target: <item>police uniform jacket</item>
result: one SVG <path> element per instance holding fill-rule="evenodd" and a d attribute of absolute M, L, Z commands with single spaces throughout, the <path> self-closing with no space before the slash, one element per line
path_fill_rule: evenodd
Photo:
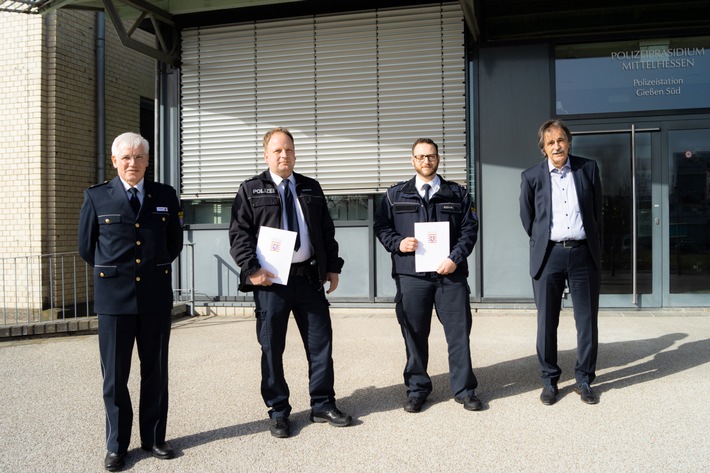
<path fill-rule="evenodd" d="M 144 180 L 144 198 L 138 217 L 134 215 L 122 183 L 118 176 L 110 181 L 93 186 L 85 191 L 80 216 L 78 246 L 81 257 L 94 269 L 94 309 L 96 313 L 107 315 L 160 313 L 171 310 L 173 300 L 171 263 L 181 252 L 183 245 L 182 214 L 175 190 L 171 186 Z"/>
<path fill-rule="evenodd" d="M 249 283 L 247 277 L 261 268 L 255 251 L 260 227 L 282 228 L 282 206 L 280 194 L 268 170 L 243 182 L 240 187 L 233 202 L 231 222 L 229 231 L 230 245 L 230 253 L 240 269 L 240 290 L 245 293 L 254 289 Z M 335 227 L 329 213 L 326 200 L 320 184 L 315 180 L 294 172 L 296 187 L 296 195 L 301 206 L 313 249 L 320 281 L 324 281 L 327 273 L 340 273 L 344 262 L 338 255 L 339 246 L 335 238 Z"/>
<path fill-rule="evenodd" d="M 414 236 L 414 223 L 428 221 L 449 222 L 450 240 L 450 259 L 458 265 L 454 274 L 468 275 L 467 258 L 472 251 L 477 239 L 478 222 L 469 193 L 457 183 L 445 180 L 439 176 L 441 181 L 440 189 L 431 197 L 428 210 L 415 186 L 416 178 L 396 184 L 388 189 L 383 197 L 375 218 L 374 231 L 384 248 L 392 254 L 392 275 L 401 274 L 422 276 L 427 273 L 416 273 L 414 252 L 403 253 L 398 249 L 403 238 Z"/>

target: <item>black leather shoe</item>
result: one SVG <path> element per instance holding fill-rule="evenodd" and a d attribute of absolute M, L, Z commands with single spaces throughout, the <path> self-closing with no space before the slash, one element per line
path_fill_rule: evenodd
<path fill-rule="evenodd" d="M 148 444 L 142 444 L 141 447 L 143 450 L 151 452 L 152 456 L 159 459 L 171 459 L 175 457 L 174 451 L 171 447 L 167 442 L 163 442 L 152 446 Z"/>
<path fill-rule="evenodd" d="M 406 402 L 404 406 L 404 411 L 411 413 L 417 413 L 421 411 L 422 406 L 425 402 L 426 399 L 421 397 L 408 397 Z"/>
<path fill-rule="evenodd" d="M 482 408 L 482 403 L 473 392 L 469 395 L 464 397 L 459 397 L 455 398 L 456 402 L 462 404 L 466 410 L 473 411 L 480 411 Z"/>
<path fill-rule="evenodd" d="M 108 452 L 105 457 L 104 462 L 105 469 L 112 472 L 119 471 L 124 467 L 125 463 L 125 453 L 118 453 Z"/>
<path fill-rule="evenodd" d="M 288 418 L 282 417 L 271 419 L 271 423 L 270 427 L 271 435 L 277 438 L 288 438 L 290 435 L 290 423 Z"/>
<path fill-rule="evenodd" d="M 344 427 L 350 425 L 352 421 L 352 417 L 343 413 L 336 408 L 333 408 L 328 410 L 319 412 L 315 411 L 311 411 L 310 418 L 310 422 L 317 422 L 321 423 L 326 422 L 333 426 L 340 427 Z"/>
<path fill-rule="evenodd" d="M 551 385 L 549 386 L 545 386 L 542 391 L 540 395 L 540 401 L 545 405 L 553 405 L 556 401 L 556 397 L 558 393 L 557 387 Z"/>
<path fill-rule="evenodd" d="M 574 389 L 576 393 L 580 395 L 582 402 L 589 404 L 596 404 L 599 402 L 597 397 L 588 383 L 587 382 L 576 385 Z"/>

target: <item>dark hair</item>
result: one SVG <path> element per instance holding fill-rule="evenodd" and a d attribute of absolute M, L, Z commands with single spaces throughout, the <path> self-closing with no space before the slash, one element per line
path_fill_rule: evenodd
<path fill-rule="evenodd" d="M 560 128 L 565 134 L 569 144 L 571 145 L 572 141 L 572 135 L 569 129 L 563 121 L 559 119 L 552 119 L 544 122 L 539 129 L 538 134 L 538 144 L 543 155 L 545 155 L 544 146 L 544 135 L 547 130 L 551 128 Z"/>
<path fill-rule="evenodd" d="M 414 143 L 412 147 L 412 154 L 414 151 L 414 149 L 418 144 L 423 143 L 427 144 L 432 145 L 434 146 L 437 154 L 438 154 L 438 145 L 432 140 L 428 138 L 418 138 Z"/>
<path fill-rule="evenodd" d="M 294 139 L 291 133 L 288 129 L 281 127 L 277 127 L 265 133 L 263 140 L 263 145 L 265 149 L 266 149 L 271 138 L 275 133 L 283 133 L 287 135 L 295 145 Z"/>

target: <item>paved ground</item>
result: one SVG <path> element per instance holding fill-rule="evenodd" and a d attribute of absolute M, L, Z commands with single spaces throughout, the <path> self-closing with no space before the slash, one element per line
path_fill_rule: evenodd
<path fill-rule="evenodd" d="M 573 318 L 566 313 L 560 324 L 561 365 L 564 371 L 559 402 L 549 408 L 538 401 L 540 387 L 534 350 L 535 319 L 529 311 L 484 310 L 475 315 L 472 339 L 474 368 L 480 384 L 478 392 L 486 407 L 482 412 L 468 412 L 450 398 L 444 337 L 438 322 L 433 325 L 430 370 L 436 388 L 421 414 L 407 414 L 401 409 L 405 394 L 401 378 L 405 352 L 397 323 L 391 314 L 364 315 L 338 311 L 334 314 L 336 385 L 340 408 L 356 418 L 353 426 L 341 429 L 309 423 L 305 356 L 294 324 L 290 328 L 285 367 L 292 393 L 294 435 L 288 439 L 271 438 L 259 389 L 259 354 L 253 319 L 228 315 L 177 319 L 172 332 L 169 437 L 179 456 L 171 461 L 160 461 L 140 450 L 136 424 L 126 470 L 137 472 L 292 472 L 569 471 L 705 472 L 710 464 L 710 314 L 679 311 L 648 313 L 603 312 L 600 319 L 600 357 L 596 388 L 602 399 L 596 407 L 583 404 L 572 390 L 575 339 Z M 97 341 L 95 335 L 0 342 L 0 472 L 94 472 L 102 470 L 104 429 Z M 135 358 L 131 389 L 137 394 L 138 364 Z"/>

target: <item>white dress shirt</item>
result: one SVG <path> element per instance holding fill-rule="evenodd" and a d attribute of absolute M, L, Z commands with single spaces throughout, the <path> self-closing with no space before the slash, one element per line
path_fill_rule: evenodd
<path fill-rule="evenodd" d="M 557 242 L 569 240 L 582 240 L 586 239 L 586 234 L 584 228 L 573 176 L 568 157 L 567 161 L 561 169 L 557 169 L 548 159 L 548 168 L 550 173 L 552 205 L 552 213 L 550 239 Z"/>
<path fill-rule="evenodd" d="M 295 179 L 293 174 L 286 179 L 290 181 L 291 189 L 294 200 L 299 228 L 300 248 L 293 253 L 292 263 L 296 263 L 305 261 L 309 259 L 313 253 L 308 230 L 300 203 L 296 193 Z M 284 202 L 284 187 L 285 183 L 282 183 L 283 179 L 279 176 L 270 172 L 272 180 L 276 185 L 282 202 Z M 282 210 L 282 221 L 286 222 L 287 220 L 285 207 Z M 289 230 L 295 231 L 293 228 Z"/>

